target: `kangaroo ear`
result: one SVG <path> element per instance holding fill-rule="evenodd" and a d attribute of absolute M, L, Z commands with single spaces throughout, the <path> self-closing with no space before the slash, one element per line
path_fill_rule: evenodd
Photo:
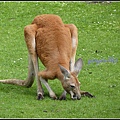
<path fill-rule="evenodd" d="M 59 65 L 61 71 L 64 76 L 64 77 L 66 80 L 70 78 L 70 76 L 71 76 L 69 71 L 65 68 L 63 66 Z"/>
<path fill-rule="evenodd" d="M 83 64 L 83 62 L 81 58 L 79 58 L 75 63 L 74 67 L 74 71 L 72 72 L 74 72 L 77 77 L 82 68 Z"/>

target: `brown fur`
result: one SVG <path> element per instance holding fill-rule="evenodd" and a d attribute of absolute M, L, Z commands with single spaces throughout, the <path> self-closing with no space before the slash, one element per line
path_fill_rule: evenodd
<path fill-rule="evenodd" d="M 45 14 L 37 16 L 36 16 L 33 21 L 30 25 L 25 26 L 24 31 L 25 40 L 28 50 L 28 57 L 29 61 L 28 72 L 28 77 L 25 81 L 21 80 L 14 79 L 6 80 L 1 80 L 0 82 L 4 83 L 13 84 L 29 87 L 33 84 L 34 80 L 34 77 L 36 77 L 37 85 L 37 99 L 42 99 L 43 97 L 43 89 L 41 84 L 41 80 L 42 81 L 48 90 L 50 97 L 54 98 L 55 99 L 57 98 L 55 94 L 50 87 L 47 81 L 48 81 L 48 79 L 54 80 L 53 79 L 57 78 L 60 80 L 64 90 L 63 94 L 60 97 L 61 100 L 66 98 L 66 93 L 70 94 L 72 99 L 80 99 L 82 95 L 86 95 L 92 97 L 94 97 L 89 93 L 84 91 L 80 91 L 80 83 L 77 77 L 82 67 L 82 59 L 78 59 L 75 63 L 75 58 L 78 42 L 77 27 L 73 24 L 64 24 L 59 16 L 51 14 Z M 38 57 L 43 64 L 46 68 L 44 71 L 39 71 L 38 62 Z"/>
<path fill-rule="evenodd" d="M 71 57 L 72 51 L 72 47 L 71 34 L 69 28 L 65 27 L 60 18 L 61 17 L 49 15 L 47 17 L 46 14 L 44 18 L 40 16 L 38 18 L 40 19 L 41 17 L 43 22 L 44 20 L 44 27 L 40 28 L 38 28 L 36 35 L 36 45 L 38 57 L 39 57 L 41 61 L 47 69 L 46 68 L 46 72 L 47 70 L 46 75 L 44 70 L 44 74 L 43 75 L 41 71 L 41 76 L 46 79 L 53 79 L 61 74 L 58 64 L 60 64 L 66 68 L 68 71 L 69 69 L 69 64 Z M 31 23 L 35 23 L 36 22 L 36 18 L 35 20 Z M 37 24 L 39 25 L 38 21 Z"/>

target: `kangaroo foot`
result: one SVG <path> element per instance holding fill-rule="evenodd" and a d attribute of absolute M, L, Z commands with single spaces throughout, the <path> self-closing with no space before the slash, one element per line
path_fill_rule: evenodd
<path fill-rule="evenodd" d="M 95 96 L 88 92 L 82 91 L 81 90 L 81 95 L 84 96 L 91 97 L 89 98 L 95 97 Z"/>
<path fill-rule="evenodd" d="M 42 100 L 44 97 L 42 93 L 38 93 L 37 98 L 37 100 Z"/>

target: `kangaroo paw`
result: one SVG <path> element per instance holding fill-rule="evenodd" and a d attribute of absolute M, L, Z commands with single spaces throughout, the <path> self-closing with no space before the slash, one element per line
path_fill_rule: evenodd
<path fill-rule="evenodd" d="M 61 95 L 59 98 L 59 100 L 66 100 L 66 95 Z"/>
<path fill-rule="evenodd" d="M 67 92 L 64 90 L 62 94 L 59 98 L 59 100 L 66 100 L 66 96 Z"/>
<path fill-rule="evenodd" d="M 57 100 L 57 97 L 55 96 L 50 98 L 54 99 L 52 100 Z"/>

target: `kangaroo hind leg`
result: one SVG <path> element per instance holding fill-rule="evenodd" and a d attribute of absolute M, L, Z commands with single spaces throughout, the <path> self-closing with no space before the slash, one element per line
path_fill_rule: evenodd
<path fill-rule="evenodd" d="M 70 64 L 70 71 L 73 72 L 74 70 L 75 59 L 77 47 L 78 45 L 78 38 L 77 27 L 73 24 L 64 24 L 66 25 L 64 26 L 69 28 L 71 33 L 72 47 L 72 52 Z"/>
<path fill-rule="evenodd" d="M 41 83 L 39 78 L 38 77 L 38 70 L 39 72 L 38 63 L 38 58 L 36 53 L 36 49 L 35 46 L 36 48 L 35 43 L 35 36 L 37 29 L 37 25 L 36 24 L 33 24 L 25 26 L 24 31 L 25 40 L 28 50 L 29 55 L 32 61 L 35 73 L 35 75 L 37 83 L 37 99 L 39 100 L 44 98 L 43 95 L 43 91 Z"/>

